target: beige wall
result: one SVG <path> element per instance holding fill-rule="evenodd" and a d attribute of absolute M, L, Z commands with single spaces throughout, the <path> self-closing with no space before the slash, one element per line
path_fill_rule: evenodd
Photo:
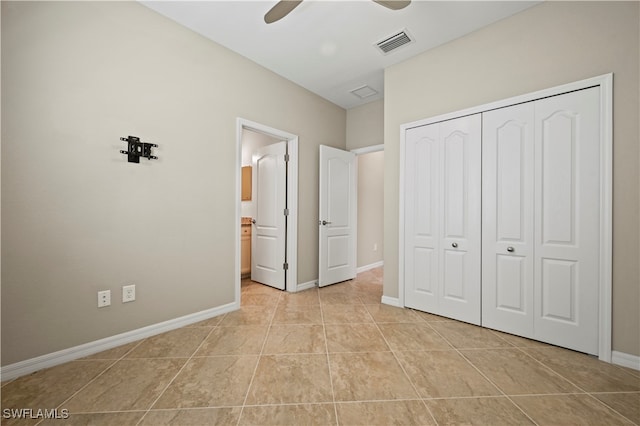
<path fill-rule="evenodd" d="M 317 279 L 318 146 L 323 143 L 345 148 L 346 111 L 134 2 L 2 2 L 2 364 L 5 365 L 234 301 L 234 245 L 239 231 L 235 229 L 236 121 L 237 116 L 299 135 L 299 244 L 308 255 L 298 257 L 299 283 Z M 157 161 L 128 164 L 118 150 L 126 147 L 118 138 L 132 134 L 159 145 Z M 120 304 L 120 285 L 137 284 L 137 301 Z M 112 306 L 97 309 L 97 290 L 112 289 Z"/>
<path fill-rule="evenodd" d="M 365 154 L 358 155 L 358 207 L 357 254 L 357 266 L 362 267 L 383 261 L 384 207 L 384 151 L 379 151 Z"/>
<path fill-rule="evenodd" d="M 610 72 L 614 72 L 614 100 L 613 299 L 613 350 L 640 356 L 639 221 L 639 149 L 639 6 L 638 2 L 546 2 L 386 70 L 385 77 L 385 263 L 384 295 L 398 297 L 398 196 L 399 174 L 399 128 L 401 124 L 473 106 Z"/>
<path fill-rule="evenodd" d="M 364 105 L 347 110 L 346 141 L 347 149 L 351 150 L 375 145 L 384 144 L 384 100 L 378 100 Z"/>
<path fill-rule="evenodd" d="M 384 200 L 384 152 L 374 152 L 358 156 L 358 207 L 357 266 L 361 267 L 373 264 L 383 260 L 384 210 L 383 206 Z M 384 144 L 384 100 L 378 100 L 347 110 L 346 137 L 346 143 L 347 149 L 352 150 Z M 377 247 L 374 251 L 374 243 Z"/>

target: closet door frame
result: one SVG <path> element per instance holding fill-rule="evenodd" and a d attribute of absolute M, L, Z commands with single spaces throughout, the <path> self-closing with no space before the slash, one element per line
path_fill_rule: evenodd
<path fill-rule="evenodd" d="M 404 164 L 406 153 L 405 135 L 407 130 L 415 127 L 427 125 L 468 115 L 476 114 L 561 94 L 592 87 L 599 87 L 600 91 L 600 208 L 599 311 L 599 345 L 598 356 L 600 360 L 611 363 L 612 353 L 611 343 L 612 331 L 612 186 L 612 156 L 613 134 L 612 123 L 613 73 L 594 77 L 473 107 L 400 125 L 399 210 L 399 235 L 398 300 L 393 302 L 388 298 L 383 297 L 383 302 L 405 307 L 404 273 L 405 255 L 405 202 L 404 195 L 406 186 Z"/>

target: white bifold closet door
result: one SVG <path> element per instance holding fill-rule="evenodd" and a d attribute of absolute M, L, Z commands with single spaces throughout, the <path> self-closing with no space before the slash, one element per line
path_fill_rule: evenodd
<path fill-rule="evenodd" d="M 482 325 L 492 328 L 533 339 L 533 324 L 534 294 L 533 289 L 534 217 L 534 106 L 531 102 L 483 113 L 483 169 L 482 174 L 483 192 L 482 252 L 483 260 Z"/>
<path fill-rule="evenodd" d="M 600 133 L 599 88 L 590 88 L 488 112 L 483 114 L 483 243 L 482 322 L 485 326 L 592 354 L 598 354 L 598 323 L 600 226 Z"/>
<path fill-rule="evenodd" d="M 481 313 L 481 239 L 481 115 L 477 114 L 406 130 L 405 195 L 405 306 L 480 325 Z"/>

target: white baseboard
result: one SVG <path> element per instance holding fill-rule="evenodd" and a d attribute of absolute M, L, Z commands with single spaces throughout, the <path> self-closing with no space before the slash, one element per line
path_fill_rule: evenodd
<path fill-rule="evenodd" d="M 42 369 L 51 367 L 84 357 L 129 343 L 182 327 L 240 309 L 239 303 L 233 302 L 222 306 L 209 309 L 123 333 L 55 352 L 1 367 L 0 372 L 0 377 L 2 381 L 13 379 Z"/>
<path fill-rule="evenodd" d="M 640 356 L 633 355 L 620 352 L 616 351 L 612 351 L 612 355 L 611 360 L 612 364 L 614 364 L 626 367 L 640 371 Z"/>
<path fill-rule="evenodd" d="M 387 296 L 382 296 L 381 303 L 384 304 L 396 307 L 403 307 L 400 303 L 399 299 Z"/>
<path fill-rule="evenodd" d="M 356 271 L 356 273 L 361 273 L 378 267 L 382 267 L 384 265 L 384 261 L 380 261 L 371 264 L 362 266 L 357 268 Z"/>
<path fill-rule="evenodd" d="M 294 291 L 297 292 L 313 288 L 318 286 L 318 279 L 310 281 L 303 283 L 298 283 Z M 374 263 L 357 268 L 356 271 L 357 274 L 379 267 L 382 267 L 384 263 L 383 261 L 379 261 Z"/>
<path fill-rule="evenodd" d="M 309 289 L 314 288 L 317 286 L 318 282 L 317 280 L 313 280 L 311 281 L 297 284 L 297 286 L 295 290 L 295 292 L 297 292 Z"/>

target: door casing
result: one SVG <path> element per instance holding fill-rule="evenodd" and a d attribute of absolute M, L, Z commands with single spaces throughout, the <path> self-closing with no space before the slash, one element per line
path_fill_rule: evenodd
<path fill-rule="evenodd" d="M 286 291 L 293 292 L 297 291 L 297 263 L 298 211 L 298 136 L 269 126 L 238 117 L 236 121 L 236 192 L 235 226 L 236 232 L 235 255 L 235 295 L 234 302 L 239 309 L 240 304 L 241 288 L 240 268 L 241 256 L 241 241 L 240 236 L 241 222 L 241 178 L 242 144 L 243 133 L 245 129 L 260 133 L 266 134 L 287 142 L 289 158 L 287 189 L 287 202 L 289 213 L 287 224 L 286 253 L 288 268 L 285 272 L 286 276 Z"/>

